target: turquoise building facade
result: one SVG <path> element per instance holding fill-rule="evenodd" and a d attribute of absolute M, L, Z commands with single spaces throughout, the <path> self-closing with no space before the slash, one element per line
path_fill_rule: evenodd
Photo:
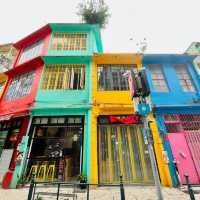
<path fill-rule="evenodd" d="M 79 154 L 75 156 L 81 157 L 79 161 L 72 161 L 72 155 L 69 149 L 69 144 L 63 144 L 68 146 L 64 149 L 67 159 L 62 159 L 70 165 L 79 165 L 80 170 L 76 171 L 77 175 L 82 174 L 88 177 L 91 175 L 88 167 L 90 164 L 90 128 L 89 124 L 91 119 L 91 100 L 92 82 L 91 78 L 92 62 L 92 57 L 94 53 L 100 53 L 103 51 L 101 42 L 100 29 L 98 25 L 78 24 L 48 24 L 52 32 L 45 37 L 48 37 L 48 42 L 45 43 L 46 53 L 40 56 L 43 61 L 43 66 L 37 93 L 34 104 L 30 112 L 29 128 L 27 130 L 26 141 L 26 145 L 22 144 L 21 150 L 23 153 L 23 163 L 16 167 L 12 183 L 12 187 L 16 186 L 18 179 L 22 174 L 22 172 L 27 171 L 26 176 L 28 176 L 32 173 L 35 166 L 39 164 L 41 165 L 48 161 L 47 157 L 42 160 L 41 155 L 35 155 L 34 153 L 36 146 L 42 145 L 39 139 L 45 144 L 49 142 L 49 140 L 53 141 L 52 137 L 47 136 L 39 138 L 37 136 L 38 130 L 44 130 L 48 132 L 50 128 L 49 127 L 59 130 L 70 140 L 74 140 L 70 143 L 72 149 L 80 145 L 82 149 L 78 149 Z M 56 166 L 57 170 L 56 172 L 57 176 L 61 176 L 59 170 L 62 166 L 62 162 L 52 159 L 52 163 Z M 66 73 L 69 73 L 75 79 L 65 80 L 63 82 L 63 77 L 66 77 Z M 80 135 L 74 134 L 73 131 L 79 129 Z M 51 122 L 56 119 L 60 122 L 56 124 Z M 38 120 L 45 121 L 45 123 L 38 123 Z M 77 140 L 78 145 L 75 144 L 75 140 Z M 60 81 L 65 83 L 60 85 Z M 62 177 L 58 180 L 64 180 Z M 40 176 L 38 179 L 43 180 Z M 57 140 L 56 136 L 54 139 Z"/>

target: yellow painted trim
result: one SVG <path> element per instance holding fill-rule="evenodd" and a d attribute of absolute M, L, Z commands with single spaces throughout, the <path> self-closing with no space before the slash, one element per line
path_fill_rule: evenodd
<path fill-rule="evenodd" d="M 103 109 L 102 106 L 106 108 L 107 110 L 109 106 L 110 111 L 112 112 L 112 108 L 118 108 L 119 111 L 123 111 L 124 107 L 129 113 L 129 109 L 133 114 L 133 105 L 132 101 L 130 97 L 130 92 L 128 91 L 98 91 L 97 88 L 97 65 L 100 64 L 132 64 L 136 66 L 140 65 L 141 61 L 141 59 L 140 55 L 134 54 L 96 54 L 93 56 L 92 77 L 92 98 L 93 102 L 92 102 L 95 106 L 100 107 Z"/>
<path fill-rule="evenodd" d="M 162 152 L 163 154 L 164 149 L 157 127 L 157 125 L 154 117 L 152 116 L 154 115 L 149 115 L 149 119 L 152 121 L 151 126 L 152 133 L 154 142 L 154 146 L 158 168 L 162 185 L 164 186 L 168 186 L 172 187 L 172 180 L 171 178 L 168 164 L 164 162 Z"/>
<path fill-rule="evenodd" d="M 2 73 L 0 73 L 0 84 L 3 83 L 4 83 L 4 84 L 1 90 L 0 91 L 0 97 L 1 97 L 5 88 L 6 84 L 8 80 L 8 76 L 6 74 Z"/>
<path fill-rule="evenodd" d="M 133 151 L 133 147 L 131 139 L 131 136 L 130 127 L 127 128 L 128 138 L 128 143 L 130 155 L 131 161 L 130 159 L 131 163 L 131 168 L 133 179 L 134 180 L 136 180 L 136 169 L 134 160 L 135 160 Z"/>
<path fill-rule="evenodd" d="M 92 104 L 91 135 L 91 150 L 92 148 L 91 155 L 91 176 L 90 174 L 91 183 L 98 183 L 98 163 L 97 158 L 98 154 L 97 145 L 98 140 L 97 135 L 97 117 L 101 115 L 126 115 L 134 113 L 133 104 L 130 97 L 129 91 L 97 91 L 97 64 L 130 64 L 141 65 L 141 59 L 140 55 L 134 54 L 96 54 L 93 56 L 92 71 Z"/>
<path fill-rule="evenodd" d="M 97 63 L 108 64 L 137 64 L 137 65 L 141 63 L 141 56 L 139 54 L 123 53 L 113 53 L 115 54 L 109 53 L 103 53 L 101 54 L 94 54 L 93 58 L 93 62 Z"/>
<path fill-rule="evenodd" d="M 121 132 L 120 127 L 117 127 L 117 131 L 118 143 L 119 156 L 120 164 L 120 175 L 124 176 L 124 161 L 123 156 L 122 145 Z"/>
<path fill-rule="evenodd" d="M 91 119 L 91 162 L 90 160 L 91 166 L 90 183 L 95 184 L 99 183 L 98 182 L 98 156 L 97 151 L 98 153 L 97 144 L 98 140 L 97 133 L 97 112 L 95 108 L 95 106 L 92 110 Z M 100 167 L 102 167 L 101 165 Z"/>
<path fill-rule="evenodd" d="M 112 154 L 111 139 L 111 128 L 109 127 L 107 127 L 108 135 L 108 150 L 109 160 L 109 164 L 108 168 L 110 168 L 110 181 L 112 184 L 113 178 L 113 167 L 112 158 Z"/>
<path fill-rule="evenodd" d="M 144 155 L 144 150 L 143 143 L 142 139 L 143 141 L 141 130 L 139 127 L 136 127 L 137 136 L 138 140 L 139 148 L 141 158 L 141 162 L 143 170 L 141 171 L 143 171 L 144 181 L 147 182 L 148 182 L 149 178 L 148 180 L 148 175 L 147 168 Z"/>
<path fill-rule="evenodd" d="M 133 103 L 130 98 L 129 91 L 97 91 L 97 64 L 135 64 L 138 68 L 142 68 L 141 59 L 141 55 L 137 54 L 96 54 L 93 56 L 92 73 L 92 106 L 93 114 L 91 123 L 92 128 L 91 133 L 91 149 L 92 147 L 91 156 L 91 179 L 94 183 L 98 182 L 97 145 L 97 126 L 97 117 L 100 115 L 121 115 L 134 114 Z M 150 118 L 153 122 L 151 125 L 153 135 L 155 151 L 159 171 L 162 185 L 165 186 L 172 186 L 172 182 L 171 177 L 169 171 L 168 164 L 165 164 L 162 157 L 162 153 L 164 149 L 158 132 L 156 123 L 154 118 L 151 115 Z"/>

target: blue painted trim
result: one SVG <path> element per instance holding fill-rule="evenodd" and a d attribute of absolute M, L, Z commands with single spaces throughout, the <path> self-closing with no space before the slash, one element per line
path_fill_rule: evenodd
<path fill-rule="evenodd" d="M 155 106 L 157 107 L 153 106 L 153 112 L 156 114 L 200 114 L 200 107 L 199 105 L 193 106 L 195 105 L 188 106 L 190 105 L 157 105 Z"/>
<path fill-rule="evenodd" d="M 189 106 L 190 112 L 199 112 L 200 108 L 200 80 L 192 62 L 195 57 L 193 56 L 189 56 L 184 54 L 180 55 L 164 54 L 162 55 L 158 54 L 153 55 L 143 55 L 143 65 L 146 70 L 148 80 L 151 92 L 151 102 L 155 109 L 155 113 L 162 113 L 162 109 L 169 112 L 169 107 L 173 107 L 176 113 L 176 110 L 180 111 L 183 106 L 183 112 L 187 112 L 188 108 L 185 109 L 185 106 Z M 189 73 L 196 89 L 196 92 L 185 92 L 180 84 L 180 82 L 173 65 L 175 64 L 182 64 L 186 65 Z M 167 86 L 168 84 L 169 91 L 165 92 L 161 92 L 157 91 L 153 84 L 152 80 L 151 73 L 148 66 L 150 64 L 159 64 L 161 67 L 166 80 Z"/>
<path fill-rule="evenodd" d="M 144 55 L 143 55 L 142 59 L 142 63 L 145 64 L 160 64 L 164 63 L 175 64 L 179 64 L 185 62 L 183 63 L 189 62 L 193 62 L 193 61 L 196 57 L 196 56 L 184 54 L 146 54 Z"/>
<path fill-rule="evenodd" d="M 164 120 L 163 116 L 157 115 L 156 118 L 158 129 L 160 136 L 161 139 L 164 146 L 164 149 L 167 151 L 169 160 L 169 165 L 168 163 L 170 173 L 172 180 L 173 186 L 177 187 L 179 183 L 175 168 L 175 166 L 173 160 L 174 160 L 173 157 L 171 149 L 169 142 L 164 140 L 163 137 L 163 135 L 167 133 L 167 132 L 166 128 L 164 124 Z"/>

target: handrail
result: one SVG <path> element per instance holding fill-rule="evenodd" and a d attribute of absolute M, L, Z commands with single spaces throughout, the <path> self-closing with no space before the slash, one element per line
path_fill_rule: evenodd
<path fill-rule="evenodd" d="M 85 186 L 85 187 L 87 194 L 87 198 L 85 199 L 89 200 L 90 198 L 90 186 L 94 186 L 115 187 L 119 187 L 120 192 L 121 200 L 125 200 L 125 198 L 124 185 L 122 180 L 122 176 L 120 176 L 120 183 L 118 184 L 98 184 L 82 183 L 76 182 L 72 183 L 60 181 L 50 182 L 45 181 L 41 182 L 34 181 L 34 179 L 32 179 L 30 185 L 28 195 L 28 199 L 26 200 L 34 200 L 36 188 L 40 185 L 44 185 L 46 186 L 50 185 L 52 186 L 56 185 L 57 189 L 57 192 L 53 193 L 56 195 L 56 199 L 59 200 L 60 193 L 60 189 L 62 185 L 65 186 L 69 186 L 73 188 L 75 188 L 77 186 L 82 187 L 80 186 Z M 76 195 L 75 193 L 72 195 Z"/>

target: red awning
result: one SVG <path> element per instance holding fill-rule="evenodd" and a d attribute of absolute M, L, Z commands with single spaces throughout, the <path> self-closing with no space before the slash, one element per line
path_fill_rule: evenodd
<path fill-rule="evenodd" d="M 10 115 L 6 115 L 0 116 L 0 121 L 6 121 L 10 120 L 13 115 L 11 113 Z"/>
<path fill-rule="evenodd" d="M 6 114 L 4 115 L 0 115 L 0 121 L 7 121 L 11 119 L 11 118 L 24 117 L 29 115 L 29 113 L 26 109 L 26 111 L 24 111 L 13 113 Z"/>

